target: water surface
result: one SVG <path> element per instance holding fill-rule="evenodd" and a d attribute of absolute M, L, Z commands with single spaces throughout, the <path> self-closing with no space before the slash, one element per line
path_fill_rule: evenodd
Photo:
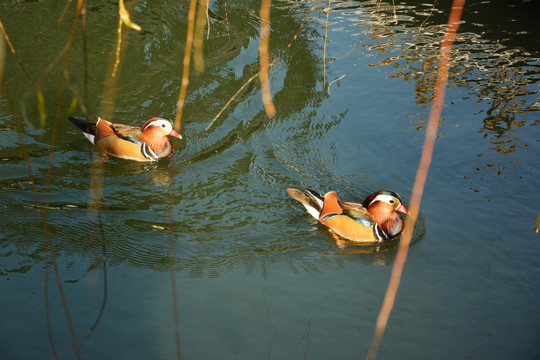
<path fill-rule="evenodd" d="M 269 73 L 277 116 L 266 117 L 257 80 L 246 87 L 207 132 L 205 128 L 240 87 L 258 71 L 259 2 L 210 2 L 210 29 L 204 47 L 205 72 L 191 73 L 181 131 L 185 141 L 174 140 L 175 155 L 156 163 L 142 164 L 100 156 L 66 119 L 75 89 L 82 100 L 87 93 L 87 113 L 93 118 L 100 114 L 115 122 L 141 124 L 154 115 L 174 118 L 179 94 L 186 33 L 188 3 L 137 1 L 131 19 L 143 28 L 138 32 L 124 28 L 126 48 L 113 96 L 105 89 L 112 79 L 109 68 L 116 44 L 117 1 L 96 1 L 88 3 L 86 41 L 88 61 L 85 68 L 82 28 L 76 32 L 67 67 L 70 82 L 61 80 L 61 62 L 41 83 L 47 117 L 42 123 L 33 86 L 65 46 L 74 14 L 74 3 L 57 26 L 64 3 L 4 1 L 0 6 L 0 19 L 26 69 L 8 51 L 5 73 L 14 109 L 12 113 L 4 87 L 0 99 L 0 219 L 1 359 L 75 358 L 66 308 L 83 358 L 171 359 L 176 357 L 173 297 L 176 293 L 182 358 L 189 359 L 355 359 L 365 357 L 396 254 L 396 242 L 378 248 L 338 247 L 331 233 L 316 223 L 284 190 L 289 186 L 337 191 L 344 200 L 361 201 L 371 192 L 385 187 L 400 193 L 408 204 L 435 87 L 438 50 L 449 12 L 450 3 L 396 2 L 397 25 L 391 3 L 333 1 L 328 21 L 327 60 L 323 61 L 327 3 L 272 2 L 270 59 L 280 59 Z M 467 4 L 454 50 L 445 106 L 422 203 L 421 214 L 397 298 L 379 354 L 380 358 L 497 359 L 539 357 L 539 237 L 534 231 L 539 199 L 539 44 L 533 2 L 516 2 Z M 80 102 L 73 115 L 86 116 Z"/>

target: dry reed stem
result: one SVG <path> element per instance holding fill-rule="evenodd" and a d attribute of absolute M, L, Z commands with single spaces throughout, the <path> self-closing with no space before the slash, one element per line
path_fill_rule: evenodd
<path fill-rule="evenodd" d="M 81 10 L 82 20 L 82 34 L 83 56 L 84 75 L 83 82 L 83 99 L 82 103 L 84 106 L 84 112 L 88 120 L 92 117 L 89 109 L 88 90 L 88 59 L 87 36 L 87 22 L 86 9 L 87 1 L 85 0 L 83 6 Z"/>
<path fill-rule="evenodd" d="M 437 2 L 437 0 L 434 0 L 433 6 L 431 10 L 429 15 L 428 16 L 420 25 L 420 27 L 422 27 L 432 15 L 436 6 Z"/>
<path fill-rule="evenodd" d="M 75 331 L 64 292 L 60 277 L 60 273 L 53 244 L 49 234 L 48 238 L 44 243 L 44 261 L 45 267 L 48 267 L 48 254 L 50 250 L 53 263 L 57 285 L 61 300 L 68 323 L 72 341 L 72 345 L 77 358 L 81 359 L 80 351 Z M 46 181 L 45 208 L 49 206 L 49 195 L 50 183 L 52 176 L 52 164 L 54 156 L 54 147 L 55 143 L 62 100 L 62 95 L 64 88 L 63 77 L 61 77 L 58 89 L 57 102 L 57 109 L 51 137 L 51 149 L 49 155 L 49 164 Z M 68 44 L 72 44 L 80 14 L 81 7 L 84 0 L 79 0 L 75 16 L 71 28 Z M 63 70 L 67 72 L 67 67 L 70 51 L 70 45 L 65 53 Z M 46 288 L 45 293 L 48 294 L 48 268 L 45 272 L 46 276 L 45 280 Z M 46 215 L 44 212 L 42 217 L 44 228 L 47 228 Z M 44 301 L 48 304 L 48 298 Z M 51 344 L 53 349 L 55 345 Z M 42 103 L 44 107 L 44 101 Z"/>
<path fill-rule="evenodd" d="M 106 254 L 106 244 L 102 225 L 100 209 L 101 199 L 103 198 L 104 162 L 102 158 L 98 156 L 93 152 L 91 155 L 91 169 L 88 205 L 89 217 L 94 219 L 98 225 L 100 232 L 100 238 L 102 242 L 103 271 L 104 275 L 104 297 L 100 311 L 96 320 L 92 326 L 83 337 L 81 347 L 84 345 L 97 326 L 103 314 L 107 299 Z M 103 102 L 101 102 L 98 114 L 107 120 L 113 113 L 117 92 L 119 76 L 113 77 L 106 75 L 102 95 Z M 118 53 L 116 53 L 110 59 L 106 74 L 111 74 L 116 64 L 116 76 L 121 72 L 121 61 L 127 49 L 129 37 L 129 32 L 124 35 Z M 137 1 L 130 1 L 127 6 L 130 7 L 125 11 L 132 11 Z M 120 63 L 116 63 L 117 57 L 119 53 Z M 84 16 L 83 19 L 83 36 L 85 36 L 84 29 Z M 89 68 L 85 64 L 85 72 Z"/>
<path fill-rule="evenodd" d="M 72 340 L 72 344 L 77 358 L 81 358 L 78 344 L 63 288 L 57 260 L 47 222 L 47 215 L 45 210 L 48 206 L 48 200 L 52 170 L 52 161 L 54 154 L 54 147 L 56 135 L 58 127 L 58 120 L 53 126 L 53 133 L 51 139 L 51 145 L 49 170 L 46 181 L 46 190 L 44 207 L 42 206 L 37 193 L 33 174 L 29 156 L 22 136 L 22 130 L 17 119 L 7 83 L 2 75 L 2 81 L 7 94 L 14 121 L 23 153 L 28 166 L 29 176 L 32 184 L 37 206 L 42 220 L 44 238 L 43 247 L 44 274 L 45 278 L 44 283 L 44 296 L 46 319 L 48 333 L 48 337 L 54 357 L 57 357 L 52 331 L 51 319 L 49 313 L 49 252 L 52 259 L 58 290 L 67 321 Z M 61 53 L 57 58 L 57 62 L 64 57 L 64 71 L 66 71 L 69 54 L 79 16 L 80 9 L 84 0 L 79 0 L 74 20 L 71 28 L 69 40 Z M 44 121 L 44 113 L 45 103 L 41 91 L 37 91 L 38 103 L 42 121 Z M 61 95 L 63 91 L 63 81 L 61 78 L 58 93 L 57 121 L 59 117 L 59 110 L 61 102 Z M 26 73 L 24 66 L 10 44 L 12 51 L 17 58 L 24 72 Z M 61 18 L 63 17 L 68 6 L 66 5 Z M 39 89 L 38 83 L 32 89 Z M 4 30 L 2 25 L 3 33 L 7 36 Z"/>
<path fill-rule="evenodd" d="M 270 22 L 271 0 L 262 0 L 261 2 L 260 15 L 261 21 L 260 40 L 258 49 L 259 51 L 259 61 L 260 65 L 259 78 L 261 83 L 262 99 L 266 113 L 270 117 L 275 116 L 276 110 L 272 100 L 271 89 L 271 85 L 269 79 L 269 70 L 270 66 L 269 61 L 269 52 L 268 52 L 270 33 Z"/>
<path fill-rule="evenodd" d="M 65 52 L 63 66 L 63 72 L 60 76 L 60 80 L 57 95 L 57 104 L 55 118 L 53 124 L 51 139 L 51 149 L 49 155 L 49 163 L 46 182 L 45 205 L 47 208 L 49 204 L 49 192 L 52 175 L 54 152 L 62 105 L 62 95 L 64 91 L 64 78 L 63 74 L 67 72 L 67 67 L 69 60 L 71 45 L 73 42 L 80 16 L 81 10 L 83 6 L 84 0 L 78 0 L 75 15 L 71 27 L 68 42 L 70 45 Z M 74 327 L 71 317 L 60 277 L 60 273 L 53 243 L 51 239 L 49 239 L 49 245 L 54 267 L 58 289 L 68 324 L 70 333 L 72 340 L 72 345 L 77 358 L 81 359 L 80 349 Z M 44 262 L 48 267 L 48 257 L 44 255 Z"/>
<path fill-rule="evenodd" d="M 194 68 L 197 73 L 202 73 L 204 70 L 203 45 L 204 36 L 208 6 L 209 0 L 200 0 L 199 5 L 197 11 L 195 27 L 195 32 L 193 42 L 193 52 Z"/>
<path fill-rule="evenodd" d="M 181 87 L 179 97 L 177 104 L 177 111 L 175 119 L 175 130 L 180 133 L 180 128 L 181 122 L 185 99 L 187 91 L 187 87 L 189 82 L 189 72 L 191 56 L 191 52 L 193 43 L 195 22 L 195 16 L 196 10 L 197 0 L 190 0 L 190 6 L 188 14 L 188 18 L 187 35 L 185 48 L 185 52 L 183 62 L 183 67 Z"/>
<path fill-rule="evenodd" d="M 181 349 L 178 302 L 178 294 L 176 282 L 176 269 L 175 240 L 176 238 L 174 234 L 173 223 L 173 214 L 174 206 L 177 202 L 174 189 L 175 189 L 175 177 L 171 174 L 170 189 L 168 205 L 169 225 L 168 234 L 169 248 L 170 266 L 171 264 L 170 272 L 171 290 L 173 311 L 174 327 L 175 344 L 177 359 L 182 360 Z M 175 159 L 173 157 L 170 169 L 172 174 L 174 167 Z"/>
<path fill-rule="evenodd" d="M 249 83 L 253 80 L 260 75 L 260 71 L 259 71 L 246 81 L 242 86 L 228 101 L 221 109 L 219 112 L 205 129 L 207 132 L 209 129 L 215 122 L 224 111 Z M 310 9 L 302 21 L 300 26 L 290 42 L 289 42 L 287 46 L 282 52 L 280 56 L 269 64 L 269 67 L 271 67 L 281 59 L 297 38 L 300 32 L 312 11 L 315 9 L 319 2 L 318 0 L 316 3 L 312 5 Z"/>
<path fill-rule="evenodd" d="M 45 283 L 44 290 L 45 313 L 47 326 L 48 337 L 54 359 L 57 356 L 52 335 L 52 325 L 49 309 L 49 285 L 48 287 L 49 272 L 48 253 L 51 252 L 51 257 L 53 261 L 55 273 L 60 295 L 72 337 L 72 343 L 76 353 L 77 358 L 81 359 L 79 350 L 73 328 L 73 324 L 69 312 L 65 295 L 63 289 L 55 253 L 50 233 L 47 222 L 46 206 L 42 206 L 37 190 L 36 183 L 28 151 L 22 135 L 22 129 L 18 120 L 13 102 L 6 79 L 2 75 L 2 81 L 8 102 L 12 115 L 22 153 L 27 165 L 29 177 L 31 183 L 37 209 L 40 215 L 42 221 L 44 241 L 43 242 L 44 268 Z"/>
<path fill-rule="evenodd" d="M 175 237 L 172 229 L 173 219 L 173 204 L 176 198 L 175 193 L 175 189 L 174 174 L 170 178 L 170 192 L 168 209 L 169 219 L 169 255 L 171 263 L 170 275 L 172 300 L 174 323 L 174 331 L 176 354 L 178 360 L 182 358 L 181 352 L 178 301 L 176 281 L 175 250 Z M 181 87 L 177 104 L 177 111 L 175 121 L 175 131 L 180 132 L 181 121 L 187 89 L 189 81 L 189 72 L 192 48 L 194 40 L 195 20 L 197 4 L 197 0 L 190 0 L 190 5 L 188 15 L 187 33 L 183 66 Z M 200 30 L 201 35 L 200 42 L 200 61 L 203 62 L 202 53 L 202 45 L 203 41 L 202 36 L 204 33 L 204 20 L 203 18 Z M 175 166 L 175 157 L 171 161 L 171 174 Z M 204 1 L 207 9 L 208 4 L 208 0 L 201 0 L 201 5 Z M 199 14 L 204 14 L 206 11 L 199 10 Z"/>
<path fill-rule="evenodd" d="M 58 54 L 54 60 L 50 63 L 46 69 L 39 78 L 34 84 L 32 88 L 24 97 L 25 97 L 31 94 L 41 87 L 42 82 L 46 79 L 49 74 L 64 57 L 70 50 L 72 45 L 73 40 L 73 36 L 70 35 L 70 37 L 68 41 L 62 50 Z M 84 4 L 86 0 L 78 0 L 75 17 L 76 16 L 75 22 L 78 22 L 79 16 L 83 8 L 83 4 Z"/>
<path fill-rule="evenodd" d="M 361 55 L 352 66 L 342 75 L 330 82 L 327 87 L 327 91 L 330 95 L 330 89 L 331 85 L 347 76 L 358 64 L 361 58 Z M 351 51 L 350 51 L 344 56 L 340 58 L 335 59 L 340 60 L 346 57 L 356 50 L 360 43 L 362 43 L 366 36 L 367 36 L 368 32 L 367 31 L 360 41 L 356 43 Z M 362 53 L 363 55 L 363 50 Z"/>
<path fill-rule="evenodd" d="M 68 9 L 71 4 L 72 0 L 67 0 L 64 8 L 58 20 L 53 28 L 41 43 L 38 48 L 29 59 L 24 63 L 28 66 L 37 58 L 41 55 L 42 51 L 47 45 L 47 44 L 54 34 L 58 29 L 59 25 L 63 20 Z M 14 74 L 8 81 L 9 84 L 18 77 L 18 74 Z"/>
<path fill-rule="evenodd" d="M 129 27 L 138 31 L 142 30 L 140 26 L 132 22 L 129 13 L 126 9 L 123 0 L 119 0 L 119 20 L 117 30 L 118 35 L 117 36 L 116 59 L 113 69 L 112 74 L 113 77 L 116 76 L 117 69 L 120 62 L 120 53 L 122 38 L 122 23 Z"/>
<path fill-rule="evenodd" d="M 3 33 L 4 37 L 12 53 L 15 57 L 20 66 L 27 78 L 27 79 L 31 81 L 31 79 L 22 61 L 15 50 L 11 42 L 7 33 L 4 28 L 2 21 L 0 21 L 0 27 Z"/>
<path fill-rule="evenodd" d="M 384 334 L 389 317 L 393 307 L 407 255 L 414 227 L 419 211 L 423 191 L 432 157 L 437 131 L 444 100 L 450 62 L 451 49 L 458 29 L 465 0 L 454 0 L 444 38 L 440 48 L 440 58 L 436 88 L 426 131 L 424 145 L 413 188 L 409 209 L 410 214 L 407 218 L 392 271 L 390 280 L 380 312 L 377 319 L 375 331 L 366 359 L 375 359 Z"/>
<path fill-rule="evenodd" d="M 329 17 L 331 6 L 331 0 L 328 1 L 328 6 L 326 19 L 325 26 L 325 36 L 323 52 L 323 88 L 326 87 L 326 57 L 327 47 L 328 31 L 328 27 Z"/>
<path fill-rule="evenodd" d="M 260 72 L 258 72 L 255 74 L 242 85 L 237 91 L 222 108 L 210 123 L 205 129 L 206 132 L 214 123 L 228 106 L 244 88 L 252 81 L 257 77 L 259 76 Z"/>
<path fill-rule="evenodd" d="M 228 39 L 230 39 L 230 34 L 229 29 L 228 18 L 227 1 L 228 0 L 225 0 L 224 3 L 225 14 L 226 30 L 227 31 Z"/>
<path fill-rule="evenodd" d="M 102 177 L 102 158 L 96 156 L 92 152 L 91 174 L 90 191 L 88 204 L 91 217 L 99 219 L 100 204 L 102 197 L 103 180 Z M 102 95 L 102 101 L 99 110 L 98 115 L 104 119 L 108 119 L 112 116 L 116 100 L 119 76 L 110 76 L 106 75 Z M 106 74 L 111 74 L 114 70 L 118 75 L 121 71 L 121 60 L 128 46 L 129 33 L 124 35 L 124 40 L 120 44 L 120 48 L 116 50 L 114 57 L 111 57 Z M 132 10 L 135 5 L 136 1 L 131 1 L 127 4 L 130 8 L 125 11 Z"/>
<path fill-rule="evenodd" d="M 5 57 L 6 52 L 4 38 L 0 38 L 0 83 L 2 83 L 3 85 L 4 79 Z M 1 89 L 2 87 L 0 85 L 0 105 L 2 102 L 2 93 Z"/>
<path fill-rule="evenodd" d="M 102 224 L 100 210 L 100 203 L 103 195 L 103 181 L 104 163 L 103 159 L 92 153 L 91 164 L 91 169 L 88 206 L 90 217 L 95 219 L 99 229 L 102 246 L 103 272 L 103 299 L 100 310 L 96 319 L 90 328 L 80 340 L 80 349 L 84 346 L 97 327 L 103 315 L 107 300 L 107 277 L 106 244 Z M 114 77 L 106 76 L 103 94 L 103 99 L 107 99 L 100 106 L 99 114 L 104 118 L 108 118 L 112 115 L 118 83 L 118 77 Z M 80 9 L 80 14 L 82 15 L 83 31 L 83 55 L 85 58 L 85 79 L 87 79 L 87 74 L 88 69 L 87 65 L 86 50 L 86 0 L 83 0 Z M 119 54 L 121 60 L 127 48 L 129 36 L 126 34 L 120 48 Z M 71 85 L 67 69 L 64 69 L 63 74 L 66 81 L 72 92 L 76 95 L 77 93 Z M 106 74 L 110 74 L 116 63 L 116 53 L 115 57 L 111 58 Z M 69 347 L 55 357 L 58 358 L 70 350 Z M 136 0 L 128 3 L 131 11 L 135 5 Z M 121 62 L 117 64 L 117 74 L 121 69 Z M 85 102 L 87 102 L 86 88 L 85 84 Z"/>
<path fill-rule="evenodd" d="M 4 89 L 17 134 L 23 157 L 26 162 L 29 177 L 35 199 L 36 207 L 41 218 L 43 230 L 43 250 L 44 258 L 48 260 L 49 245 L 51 241 L 51 236 L 48 229 L 45 208 L 41 203 L 38 193 L 32 165 L 30 161 L 30 157 L 24 139 L 21 126 L 15 111 L 15 107 L 10 92 L 8 84 L 5 78 L 1 76 Z M 44 304 L 48 338 L 51 348 L 53 356 L 56 358 L 56 349 L 54 345 L 54 341 L 52 335 L 52 322 L 50 318 L 48 288 L 49 270 L 48 261 L 44 261 L 44 275 L 45 279 L 44 294 Z"/>

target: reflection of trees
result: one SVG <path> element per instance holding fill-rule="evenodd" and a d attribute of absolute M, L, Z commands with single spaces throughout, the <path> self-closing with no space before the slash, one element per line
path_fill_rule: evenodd
<path fill-rule="evenodd" d="M 267 119 L 262 109 L 258 82 L 251 83 L 207 133 L 204 128 L 234 92 L 258 70 L 259 3 L 227 3 L 227 17 L 223 2 L 211 3 L 210 36 L 204 43 L 205 74 L 191 74 L 183 126 L 189 141 L 177 155 L 182 159 L 176 171 L 177 178 L 187 179 L 181 170 L 184 165 L 224 161 L 215 159 L 240 142 L 247 142 L 270 124 L 277 124 L 310 106 L 316 108 L 327 94 L 318 86 L 322 68 L 320 50 L 312 39 L 314 31 L 309 21 L 302 23 L 307 10 L 297 6 L 291 11 L 290 3 L 277 1 L 272 9 L 271 60 L 281 55 L 302 24 L 302 30 L 271 73 L 274 100 L 280 111 L 274 119 Z M 271 233 L 277 224 L 267 221 L 258 224 L 262 202 L 269 198 L 244 197 L 235 208 L 230 203 L 244 193 L 249 174 L 257 159 L 246 153 L 238 155 L 234 162 L 201 180 L 196 173 L 182 185 L 186 191 L 180 202 L 185 208 L 177 209 L 173 225 L 165 221 L 156 225 L 166 229 L 172 226 L 178 237 L 177 268 L 198 276 L 216 276 L 229 267 L 244 263 L 249 269 L 262 259 L 252 253 L 260 250 L 271 263 L 279 258 L 267 254 L 284 254 L 305 248 L 301 244 L 289 245 L 285 233 L 282 240 L 268 245 L 253 234 L 253 226 L 260 226 L 265 233 Z M 186 37 L 183 22 L 187 11 L 179 1 L 159 6 L 145 2 L 138 2 L 131 19 L 142 27 L 141 32 L 132 32 L 122 43 L 127 46 L 122 59 L 122 71 L 117 74 L 116 107 L 112 112 L 119 122 L 136 122 L 151 114 L 165 115 L 175 111 L 180 80 L 183 43 Z M 101 202 L 106 262 L 113 265 L 124 263 L 162 271 L 170 270 L 167 232 L 152 227 L 166 207 L 168 186 L 148 188 L 141 179 L 167 183 L 170 173 L 166 161 L 145 167 L 143 172 L 122 163 L 118 164 L 122 177 L 118 178 L 114 171 L 104 174 L 104 197 Z M 88 179 L 73 177 L 71 161 L 77 162 L 81 159 L 66 159 L 65 144 L 71 140 L 60 140 L 60 153 L 56 155 L 51 188 L 46 184 L 37 191 L 49 192 L 46 217 L 59 254 L 87 254 L 92 270 L 102 262 L 101 239 L 96 234 L 96 225 L 86 221 L 87 204 L 79 202 L 87 199 Z M 66 67 L 73 89 L 84 88 L 84 70 L 89 72 L 89 103 L 94 115 L 100 102 L 111 101 L 102 97 L 103 77 L 110 78 L 106 63 L 114 53 L 116 30 L 112 14 L 116 4 L 89 5 L 87 32 L 88 68 L 82 63 L 83 51 L 78 32 Z M 41 53 L 41 61 L 28 63 L 31 82 L 15 81 L 23 76 L 16 63 L 10 62 L 8 72 L 14 94 L 26 94 L 32 86 L 33 79 L 39 77 L 65 44 L 64 34 L 54 29 L 47 41 L 51 45 L 48 52 Z M 43 82 L 46 103 L 53 112 L 60 64 Z M 40 13 L 41 5 L 25 7 L 25 18 L 39 18 L 50 24 L 57 21 L 59 14 L 54 11 Z M 34 33 L 11 32 L 15 44 L 35 44 L 36 48 L 44 49 Z M 40 242 L 41 224 L 37 222 L 28 229 L 33 235 L 24 240 L 27 249 Z M 303 116 L 298 124 L 289 125 L 295 130 L 291 135 L 308 132 L 314 121 Z M 37 127 L 34 99 L 28 96 L 24 107 L 28 109 L 28 119 Z M 38 249 L 20 271 L 26 271 L 43 260 Z M 41 139 L 46 144 L 52 135 L 51 124 L 46 123 Z M 42 161 L 34 167 L 34 171 L 47 173 L 49 163 Z M 21 206 L 15 210 L 35 219 L 34 211 Z M 30 154 L 42 153 L 35 142 L 29 142 Z M 24 160 L 17 156 L 13 165 L 26 169 Z M 61 137 L 72 130 L 60 121 Z M 201 251 L 205 256 L 184 250 L 184 245 Z M 24 63 L 27 58 L 29 47 L 19 52 Z M 60 25 L 64 29 L 71 18 L 67 15 Z M 279 214 L 268 214 L 269 218 L 280 220 Z M 17 226 L 13 221 L 4 225 L 10 229 Z M 15 27 L 8 22 L 6 28 L 8 32 Z M 71 96 L 68 87 L 61 96 Z M 77 174 L 85 174 L 79 163 Z M 81 150 L 88 150 L 87 144 L 81 144 Z M 15 231 L 12 238 L 21 243 Z M 324 136 L 324 131 L 309 136 Z M 6 202 L 18 202 L 14 196 Z M 310 269 L 310 259 L 303 267 Z M 148 242 L 148 238 L 165 240 Z M 20 180 L 8 179 L 11 184 Z M 243 118 L 237 112 L 248 116 Z"/>
<path fill-rule="evenodd" d="M 199 246 L 192 257 L 178 249 L 178 268 L 197 274 L 216 274 L 238 262 L 251 266 L 291 255 L 291 267 L 297 265 L 296 251 L 305 248 L 303 244 L 289 244 L 287 232 L 282 233 L 283 239 L 271 244 L 250 237 L 254 223 L 259 220 L 262 203 L 282 206 L 279 199 L 259 199 L 234 185 L 253 181 L 247 174 L 261 172 L 283 188 L 295 177 L 275 164 L 265 167 L 257 163 L 261 159 L 246 152 L 237 154 L 235 164 L 224 164 L 224 169 L 203 179 L 182 172 L 184 166 L 219 162 L 217 158 L 240 142 L 246 143 L 271 124 L 283 127 L 289 141 L 283 153 L 296 146 L 305 149 L 307 137 L 321 138 L 340 122 L 340 116 L 322 120 L 316 116 L 316 110 L 327 94 L 319 87 L 322 76 L 322 50 L 313 38 L 321 35 L 312 21 L 306 22 L 298 37 L 282 59 L 271 72 L 273 95 L 279 114 L 272 120 L 264 115 L 257 81 L 248 86 L 207 133 L 203 130 L 232 94 L 259 70 L 256 49 L 259 32 L 258 1 L 251 4 L 227 2 L 227 16 L 224 2 L 211 3 L 210 36 L 204 43 L 205 74 L 191 75 L 183 125 L 189 139 L 179 156 L 182 160 L 176 175 L 182 178 L 182 220 L 174 224 L 175 230 L 187 236 L 177 240 L 189 247 L 191 241 Z M 508 48 L 468 32 L 459 34 L 454 54 L 449 85 L 469 89 L 470 96 L 486 106 L 482 131 L 498 153 L 509 154 L 528 146 L 515 135 L 516 129 L 528 125 L 525 115 L 538 110 L 537 90 L 531 88 L 539 79 L 538 64 L 523 51 Z M 141 1 L 132 17 L 144 30 L 130 37 L 119 85 L 123 103 L 116 115 L 139 113 L 174 113 L 180 80 L 180 64 L 186 27 L 179 26 L 179 18 L 185 18 L 186 9 L 178 2 L 160 6 Z M 375 67 L 386 66 L 389 76 L 413 82 L 415 86 L 416 104 L 427 107 L 431 103 L 435 84 L 439 42 L 443 32 L 443 26 L 433 25 L 419 28 L 429 11 L 416 19 L 416 6 L 397 6 L 400 23 L 394 25 L 392 8 L 378 8 L 376 1 L 356 5 L 335 3 L 334 12 L 341 12 L 344 17 L 360 16 L 359 25 L 368 36 L 346 48 L 342 55 L 371 57 Z M 117 182 L 116 193 L 123 196 L 102 208 L 105 218 L 118 221 L 114 226 L 106 227 L 108 256 L 112 263 L 127 262 L 136 266 L 168 270 L 167 246 L 137 242 L 141 236 L 154 237 L 160 232 L 152 228 L 154 217 L 150 221 L 138 214 L 155 210 L 146 208 L 131 209 L 115 206 L 122 199 L 143 203 L 166 202 L 165 198 L 137 197 L 149 189 L 137 185 L 135 178 L 132 183 Z M 89 8 L 88 36 L 90 73 L 89 94 L 95 94 L 89 103 L 96 104 L 100 99 L 101 79 L 107 67 L 101 63 L 103 47 L 113 48 L 115 23 L 109 15 L 114 9 L 114 3 Z M 300 26 L 308 8 L 291 10 L 291 2 L 275 2 L 272 11 L 271 59 L 279 56 Z M 52 205 L 61 208 L 52 212 L 72 214 L 75 210 L 66 210 L 67 204 L 84 208 L 85 204 L 53 202 L 55 196 L 85 179 L 72 178 L 69 184 L 56 179 L 66 178 L 67 166 L 61 162 L 54 184 L 59 190 L 51 193 Z M 32 77 L 38 76 L 64 43 L 54 37 L 49 40 L 52 50 L 38 63 L 33 61 L 28 69 Z M 80 217 L 56 217 L 51 213 L 50 221 L 85 235 L 92 231 L 77 224 Z M 78 253 L 93 253 L 101 251 L 78 240 L 59 236 L 58 240 L 67 243 Z M 81 48 L 78 42 L 72 50 L 69 67 L 71 75 L 82 71 Z M 156 181 L 167 182 L 169 173 L 165 162 L 145 171 Z M 243 194 L 246 198 L 237 201 L 237 208 L 231 208 L 232 199 L 215 189 L 225 189 Z M 31 83 L 12 81 L 14 93 L 24 95 Z M 27 8 L 29 18 L 56 19 L 58 14 L 53 11 L 36 15 Z M 280 227 L 280 223 L 267 220 L 261 227 L 267 234 Z M 2 182 L 4 188 L 23 187 L 21 178 Z M 31 155 L 35 160 L 44 146 L 30 142 Z M 30 32 L 12 35 L 17 44 L 35 35 Z M 10 76 L 23 78 L 15 63 L 9 65 Z M 82 88 L 82 75 L 72 75 L 74 87 Z M 42 160 L 34 168 L 45 173 L 49 164 Z M 268 219 L 281 219 L 280 211 L 267 214 Z M 23 61 L 32 49 L 21 50 Z M 26 164 L 17 156 L 13 166 Z M 310 268 L 313 261 L 307 259 L 303 267 Z M 264 253 L 263 257 L 253 257 L 253 251 Z M 485 167 L 497 169 L 494 164 L 485 163 Z M 122 121 L 136 121 L 127 115 Z M 199 258 L 201 252 L 207 253 L 207 258 Z M 18 149 L 15 143 L 6 150 Z M 52 89 L 52 80 L 44 86 Z M 418 119 L 419 129 L 425 119 Z M 301 112 L 312 109 L 308 116 Z M 73 198 L 85 198 L 78 193 Z M 335 48 L 342 45 L 328 43 Z M 286 124 L 282 119 L 293 119 Z M 243 239 L 239 245 L 234 239 Z"/>
<path fill-rule="evenodd" d="M 471 17 L 476 21 L 485 21 L 496 28 L 500 25 L 491 24 L 493 19 L 478 14 L 485 6 L 476 4 L 472 10 L 468 5 L 465 11 L 465 26 L 460 28 L 453 51 L 448 88 L 457 87 L 465 89 L 467 95 L 463 100 L 473 99 L 483 107 L 475 116 L 485 114 L 482 125 L 479 131 L 490 144 L 489 148 L 503 155 L 507 155 L 530 146 L 517 136 L 516 131 L 520 127 L 537 125 L 530 113 L 539 111 L 540 103 L 538 99 L 540 78 L 540 64 L 531 52 L 538 52 L 537 41 L 527 43 L 528 49 L 508 47 L 509 41 L 501 41 L 484 37 L 480 26 L 475 23 L 467 24 L 467 14 L 472 13 Z M 411 6 L 409 3 L 395 6 L 400 21 L 395 25 L 392 8 L 379 8 L 374 3 L 365 8 L 358 6 L 356 10 L 349 8 L 342 11 L 346 14 L 359 13 L 370 16 L 369 27 L 365 30 L 369 37 L 363 40 L 363 47 L 368 50 L 357 56 L 366 56 L 376 60 L 370 67 L 385 67 L 388 78 L 397 78 L 413 83 L 415 88 L 415 104 L 425 107 L 431 104 L 436 83 L 439 45 L 444 33 L 446 14 L 448 7 L 441 4 L 430 16 L 429 9 L 421 10 L 426 4 Z M 416 130 L 422 129 L 427 121 L 425 118 L 412 119 Z M 519 25 L 525 34 L 533 32 L 531 28 L 536 21 Z M 505 167 L 501 167 L 498 171 L 499 176 Z M 478 33 L 470 32 L 465 29 L 478 31 Z M 420 26 L 425 20 L 427 25 Z M 507 7 L 503 4 L 498 6 Z"/>

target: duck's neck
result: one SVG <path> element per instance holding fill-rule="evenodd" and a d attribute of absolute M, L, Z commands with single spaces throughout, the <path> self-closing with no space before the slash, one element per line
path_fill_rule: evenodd
<path fill-rule="evenodd" d="M 172 145 L 168 138 L 162 133 L 159 128 L 153 129 L 151 128 L 144 131 L 141 135 L 142 140 L 146 143 L 149 148 L 160 158 L 168 156 L 172 153 Z"/>
<path fill-rule="evenodd" d="M 386 234 L 391 238 L 396 236 L 402 232 L 404 226 L 403 221 L 399 215 L 395 211 L 382 207 L 371 206 L 368 210 L 373 219 Z"/>

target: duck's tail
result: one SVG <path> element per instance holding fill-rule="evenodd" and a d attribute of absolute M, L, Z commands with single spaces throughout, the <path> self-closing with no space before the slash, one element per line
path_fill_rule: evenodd
<path fill-rule="evenodd" d="M 298 201 L 304 205 L 307 210 L 314 218 L 318 220 L 320 215 L 321 210 L 323 206 L 324 201 L 321 195 L 316 192 L 312 190 L 306 190 L 307 194 L 299 190 L 292 188 L 287 188 L 287 193 L 294 199 Z"/>
<path fill-rule="evenodd" d="M 78 119 L 74 117 L 68 117 L 69 120 L 82 131 L 84 136 L 92 143 L 94 144 L 95 142 L 96 128 L 96 124 L 86 122 Z"/>

